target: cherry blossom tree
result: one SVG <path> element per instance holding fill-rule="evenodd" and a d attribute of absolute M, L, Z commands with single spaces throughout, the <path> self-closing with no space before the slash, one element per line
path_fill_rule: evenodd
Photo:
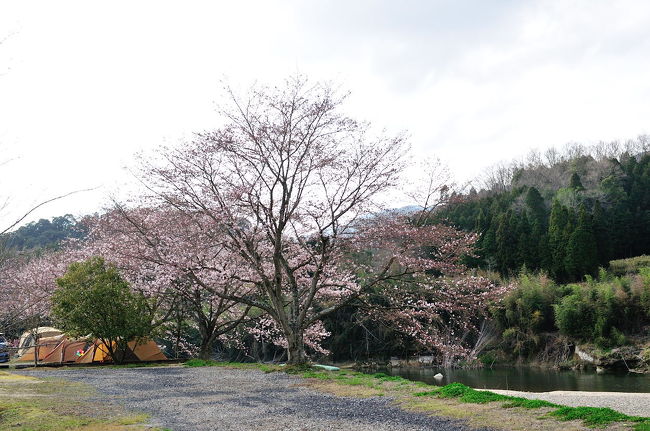
<path fill-rule="evenodd" d="M 246 320 L 251 306 L 226 298 L 235 293 L 245 296 L 249 289 L 233 275 L 239 269 L 237 257 L 215 240 L 213 236 L 221 233 L 202 229 L 199 215 L 192 217 L 179 217 L 178 213 L 169 209 L 144 207 L 129 209 L 117 203 L 113 209 L 102 215 L 86 222 L 91 227 L 89 244 L 85 248 L 93 250 L 89 254 L 101 255 L 119 268 L 134 289 L 139 291 L 149 298 L 151 306 L 158 308 L 161 323 L 167 320 L 173 312 L 183 307 L 187 309 L 201 336 L 199 357 L 208 359 L 211 355 L 215 340 Z M 200 275 L 202 283 L 196 283 L 196 275 Z"/>
<path fill-rule="evenodd" d="M 36 350 L 38 351 L 39 334 L 36 328 L 50 322 L 51 297 L 56 287 L 56 279 L 64 274 L 69 264 L 76 260 L 71 254 L 59 251 L 53 252 L 49 251 L 35 256 L 18 255 L 8 258 L 0 263 L 0 321 L 0 327 L 4 332 L 9 331 L 16 335 L 25 330 L 31 330 Z M 34 363 L 38 364 L 38 355 L 34 356 Z"/>
<path fill-rule="evenodd" d="M 418 351 L 432 355 L 443 367 L 451 367 L 460 360 L 475 360 L 483 345 L 478 345 L 481 338 L 481 330 L 489 319 L 489 305 L 500 300 L 508 290 L 508 286 L 497 286 L 484 277 L 462 275 L 455 277 L 428 278 L 417 283 L 396 284 L 390 289 L 382 290 L 382 306 L 370 309 L 367 313 L 369 319 L 381 322 L 398 331 L 401 335 L 402 342 L 414 345 Z"/>
<path fill-rule="evenodd" d="M 35 326 L 48 321 L 51 307 L 50 300 L 52 293 L 56 287 L 56 278 L 64 274 L 68 265 L 76 260 L 76 256 L 57 250 L 56 252 L 45 252 L 37 256 L 15 256 L 4 261 L 0 273 L 0 304 L 0 323 L 5 328 L 21 329 L 26 326 Z"/>
<path fill-rule="evenodd" d="M 118 205 L 112 210 L 100 216 L 87 217 L 82 221 L 89 229 L 88 239 L 67 241 L 59 251 L 44 253 L 38 256 L 25 256 L 6 262 L 2 274 L 3 287 L 0 291 L 3 301 L 2 322 L 6 324 L 29 321 L 38 323 L 47 321 L 51 306 L 50 299 L 56 287 L 56 279 L 63 276 L 70 263 L 83 261 L 98 255 L 116 267 L 132 289 L 146 297 L 147 314 L 152 317 L 151 327 L 157 328 L 167 323 L 172 315 L 181 308 L 187 309 L 201 336 L 198 356 L 206 358 L 210 356 L 214 341 L 221 335 L 230 331 L 247 317 L 250 307 L 214 294 L 216 289 L 229 294 L 243 286 L 230 275 L 237 267 L 237 262 L 224 247 L 218 250 L 213 247 L 215 242 L 208 239 L 190 221 L 173 218 L 174 213 L 144 208 L 129 211 Z M 197 284 L 188 274 L 188 267 L 202 278 L 203 284 Z"/>
<path fill-rule="evenodd" d="M 401 332 L 403 342 L 414 344 L 420 351 L 432 354 L 446 367 L 451 366 L 458 360 L 474 360 L 486 341 L 483 331 L 489 319 L 489 306 L 501 300 L 513 286 L 507 285 L 497 285 L 487 278 L 469 274 L 468 268 L 463 264 L 464 257 L 473 257 L 473 249 L 478 236 L 461 231 L 440 223 L 431 225 L 432 217 L 440 206 L 449 204 L 455 199 L 457 187 L 447 167 L 438 159 L 427 159 L 421 162 L 415 189 L 408 193 L 419 209 L 411 213 L 406 223 L 387 220 L 378 224 L 380 231 L 377 235 L 385 240 L 392 236 L 395 242 L 404 241 L 408 244 L 420 244 L 425 252 L 420 258 L 432 260 L 420 264 L 428 268 L 425 273 L 421 272 L 408 279 L 404 279 L 380 291 L 382 307 L 368 307 L 364 313 L 367 319 L 381 322 Z"/>
<path fill-rule="evenodd" d="M 430 277 L 460 276 L 463 268 L 457 259 L 471 248 L 472 238 L 448 228 L 424 225 L 398 215 L 378 216 L 387 192 L 398 185 L 408 147 L 402 136 L 372 135 L 369 125 L 355 121 L 341 112 L 343 100 L 327 85 L 311 83 L 299 76 L 277 88 L 254 88 L 243 98 L 228 89 L 229 103 L 220 110 L 225 125 L 217 130 L 200 134 L 192 141 L 180 147 L 163 149 L 161 160 L 145 160 L 141 179 L 150 192 L 141 205 L 170 207 L 186 223 L 194 223 L 201 232 L 211 232 L 205 239 L 207 248 L 227 251 L 237 262 L 237 269 L 229 275 L 251 289 L 244 292 L 213 290 L 219 297 L 263 310 L 272 320 L 286 342 L 290 363 L 305 362 L 304 333 L 325 316 L 377 289 L 385 289 L 405 281 L 421 287 Z M 210 288 L 211 280 L 202 265 L 186 266 L 187 273 L 196 284 Z M 427 194 L 443 190 L 431 186 Z M 454 301 L 450 285 L 447 301 Z M 459 294 L 455 300 L 467 298 Z"/>
<path fill-rule="evenodd" d="M 472 255 L 476 236 L 442 224 L 425 225 L 421 212 L 415 212 L 404 221 L 394 216 L 383 216 L 384 220 L 373 220 L 371 224 L 361 230 L 357 246 L 359 250 L 369 250 L 372 255 L 362 272 L 366 274 L 373 274 L 373 268 L 388 264 L 398 266 L 402 270 L 393 272 L 398 275 L 388 280 L 377 277 L 380 281 L 380 286 L 367 295 L 372 303 L 361 306 L 367 319 L 385 324 L 401 333 L 403 342 L 414 343 L 420 350 L 434 355 L 446 366 L 451 366 L 457 359 L 472 359 L 476 354 L 474 347 L 482 324 L 488 317 L 489 305 L 499 301 L 510 287 L 496 285 L 486 278 L 469 274 L 462 261 L 464 257 Z"/>

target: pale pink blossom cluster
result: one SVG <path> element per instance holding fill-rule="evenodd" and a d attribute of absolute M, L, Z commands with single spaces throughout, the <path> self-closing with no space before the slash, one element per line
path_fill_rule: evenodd
<path fill-rule="evenodd" d="M 31 325 L 37 325 L 48 320 L 50 315 L 51 305 L 50 298 L 56 286 L 56 279 L 64 274 L 69 264 L 76 261 L 78 257 L 77 253 L 70 253 L 63 251 L 51 251 L 42 253 L 36 256 L 17 256 L 5 260 L 0 271 L 0 322 L 6 327 L 19 327 L 24 324 Z"/>
<path fill-rule="evenodd" d="M 403 340 L 417 344 L 420 352 L 432 354 L 451 366 L 458 360 L 477 359 L 472 357 L 474 344 L 482 321 L 489 318 L 488 311 L 489 304 L 496 304 L 510 290 L 510 286 L 497 286 L 485 278 L 474 276 L 458 276 L 456 277 L 441 277 L 434 279 L 420 279 L 405 285 L 396 285 L 384 291 L 384 299 L 388 303 L 383 307 L 379 307 L 371 311 L 371 318 L 378 319 L 397 329 L 407 338 Z"/>
<path fill-rule="evenodd" d="M 256 340 L 268 342 L 280 347 L 287 348 L 288 343 L 282 331 L 277 326 L 276 322 L 272 319 L 266 318 L 262 318 L 257 321 L 255 326 L 248 329 L 249 334 L 253 336 Z M 322 322 L 318 321 L 304 331 L 303 340 L 306 346 L 314 353 L 327 356 L 330 352 L 322 346 L 323 341 L 332 334 L 325 328 Z"/>

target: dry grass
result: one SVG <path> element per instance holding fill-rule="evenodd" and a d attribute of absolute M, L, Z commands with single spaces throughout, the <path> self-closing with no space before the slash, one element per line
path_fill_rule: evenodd
<path fill-rule="evenodd" d="M 39 379 L 0 371 L 0 430 L 9 429 L 19 431 L 57 431 L 62 430 L 97 431 L 101 430 L 114 431 L 135 431 L 152 430 L 145 424 L 149 416 L 142 414 L 133 414 L 113 405 L 106 405 L 87 399 L 96 392 L 90 387 L 76 383 L 52 379 Z"/>
<path fill-rule="evenodd" d="M 590 430 L 579 421 L 565 422 L 560 424 L 555 420 L 544 416 L 552 409 L 538 409 L 534 411 L 522 408 L 502 409 L 492 404 L 468 404 L 446 399 L 415 397 L 406 397 L 397 401 L 403 409 L 424 413 L 433 414 L 466 420 L 469 425 L 476 427 L 486 427 L 507 430 L 528 430 L 555 431 L 559 429 L 567 431 Z M 609 428 L 613 430 L 622 428 Z"/>

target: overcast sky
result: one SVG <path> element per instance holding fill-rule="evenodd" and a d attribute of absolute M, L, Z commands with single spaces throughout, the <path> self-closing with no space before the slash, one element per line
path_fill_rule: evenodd
<path fill-rule="evenodd" d="M 0 195 L 12 199 L 3 220 L 35 201 L 72 190 L 99 186 L 96 191 L 81 194 L 45 207 L 33 217 L 48 217 L 69 212 L 79 215 L 100 209 L 107 193 L 125 186 L 133 153 L 173 143 L 216 124 L 215 104 L 220 96 L 220 80 L 225 77 L 243 87 L 255 80 L 270 83 L 300 71 L 315 80 L 334 80 L 353 92 L 347 109 L 356 117 L 396 132 L 408 130 L 416 157 L 427 155 L 441 157 L 461 180 L 471 178 L 488 165 L 525 154 L 532 148 L 543 149 L 573 141 L 624 140 L 650 131 L 650 1 L 456 1 L 229 1 L 119 1 L 105 2 L 44 0 L 3 2 L 0 6 L 0 143 L 3 160 L 12 160 L 0 168 Z"/>

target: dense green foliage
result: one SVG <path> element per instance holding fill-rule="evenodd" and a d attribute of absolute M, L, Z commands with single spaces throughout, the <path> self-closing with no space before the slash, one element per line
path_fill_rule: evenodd
<path fill-rule="evenodd" d="M 493 310 L 493 315 L 501 331 L 501 337 L 506 350 L 520 356 L 527 356 L 541 349 L 545 341 L 541 334 L 557 331 L 555 320 L 554 307 L 559 302 L 566 292 L 566 288 L 557 285 L 551 280 L 544 276 L 533 276 L 523 273 L 516 282 L 517 286 L 504 300 L 501 305 Z"/>
<path fill-rule="evenodd" d="M 593 340 L 596 344 L 607 347 L 626 343 L 624 333 L 629 334 L 639 333 L 644 325 L 650 323 L 650 268 L 643 268 L 638 276 L 618 277 L 610 276 L 603 272 L 597 281 L 591 278 L 584 284 L 570 286 L 572 291 L 555 306 L 555 315 L 557 327 L 564 334 L 581 341 Z"/>
<path fill-rule="evenodd" d="M 598 278 L 588 277 L 586 282 L 578 284 L 558 285 L 545 276 L 520 275 L 516 282 L 517 287 L 508 295 L 500 306 L 494 309 L 493 314 L 501 330 L 501 336 L 506 350 L 516 355 L 527 357 L 542 349 L 546 340 L 544 334 L 557 332 L 577 342 L 589 342 L 603 348 L 618 346 L 626 343 L 626 334 L 639 334 L 644 326 L 650 324 L 650 268 L 642 268 L 639 273 L 620 277 L 601 270 Z"/>
<path fill-rule="evenodd" d="M 55 248 L 59 245 L 61 241 L 72 238 L 82 238 L 86 235 L 86 231 L 82 224 L 77 221 L 71 214 L 52 218 L 53 220 L 41 219 L 37 222 L 31 222 L 4 236 L 6 241 L 5 246 L 10 249 L 19 250 L 30 250 L 42 248 Z"/>
<path fill-rule="evenodd" d="M 85 336 L 89 334 L 99 339 L 107 346 L 109 354 L 116 364 L 129 359 L 126 355 L 128 342 L 149 336 L 152 332 L 151 317 L 147 311 L 146 300 L 142 295 L 131 291 L 127 282 L 123 280 L 114 266 L 107 265 L 102 258 L 96 257 L 84 262 L 71 264 L 65 275 L 57 280 L 58 287 L 52 297 L 52 314 L 60 328 L 72 336 Z"/>
<path fill-rule="evenodd" d="M 643 255 L 631 258 L 614 260 L 609 262 L 609 270 L 616 275 L 622 275 L 640 272 L 641 268 L 650 267 L 650 256 Z"/>
<path fill-rule="evenodd" d="M 595 275 L 599 266 L 606 266 L 610 260 L 630 257 L 650 253 L 650 155 L 644 154 L 634 157 L 623 155 L 616 159 L 596 160 L 590 156 L 577 157 L 551 166 L 524 167 L 517 170 L 505 191 L 497 188 L 461 196 L 437 214 L 434 221 L 443 221 L 468 231 L 477 231 L 481 235 L 477 247 L 478 258 L 470 261 L 472 265 L 497 271 L 504 276 L 516 274 L 523 266 L 532 271 L 542 270 L 558 281 L 574 281 L 582 279 L 586 274 Z"/>

